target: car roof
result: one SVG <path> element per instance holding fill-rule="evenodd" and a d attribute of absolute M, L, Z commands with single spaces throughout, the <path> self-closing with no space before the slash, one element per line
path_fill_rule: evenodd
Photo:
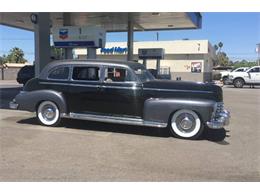
<path fill-rule="evenodd" d="M 81 66 L 89 64 L 94 64 L 107 66 L 110 65 L 117 65 L 123 67 L 128 67 L 134 70 L 141 69 L 145 69 L 145 66 L 137 62 L 128 61 L 118 60 L 110 60 L 92 59 L 83 59 L 85 60 L 79 59 L 68 59 L 64 60 L 56 60 L 51 62 L 45 66 L 41 73 L 39 77 L 40 78 L 44 79 L 47 78 L 49 71 L 54 68 L 59 66 L 70 65 L 74 65 Z"/>
<path fill-rule="evenodd" d="M 91 62 L 98 63 L 96 62 L 101 63 L 99 62 L 106 63 L 123 64 L 128 65 L 139 64 L 141 63 L 130 61 L 118 60 L 96 59 L 66 59 L 62 60 L 56 60 L 49 63 L 49 64 L 53 64 L 70 63 L 87 63 Z"/>

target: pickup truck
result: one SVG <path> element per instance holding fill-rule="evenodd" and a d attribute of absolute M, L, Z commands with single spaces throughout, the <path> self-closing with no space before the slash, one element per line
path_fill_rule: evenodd
<path fill-rule="evenodd" d="M 234 87 L 238 88 L 242 88 L 245 85 L 260 85 L 260 66 L 254 66 L 244 72 L 232 72 L 230 73 L 228 78 L 229 78 L 228 82 L 234 85 Z"/>
<path fill-rule="evenodd" d="M 224 85 L 228 85 L 229 84 L 228 79 L 229 74 L 232 72 L 243 72 L 247 70 L 248 69 L 250 68 L 247 67 L 240 67 L 233 70 L 229 71 L 224 71 L 220 72 L 221 76 L 221 80 L 222 80 Z"/>

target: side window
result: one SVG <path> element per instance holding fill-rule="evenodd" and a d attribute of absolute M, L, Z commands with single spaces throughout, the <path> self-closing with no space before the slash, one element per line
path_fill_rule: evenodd
<path fill-rule="evenodd" d="M 53 79 L 61 80 L 68 79 L 69 75 L 69 67 L 59 67 L 57 68 L 56 68 L 50 72 L 50 75 L 49 73 L 48 78 Z"/>
<path fill-rule="evenodd" d="M 258 67 L 254 68 L 249 71 L 251 73 L 256 72 L 260 72 L 260 68 Z"/>
<path fill-rule="evenodd" d="M 124 68 L 123 68 L 110 67 L 105 69 L 105 81 L 108 82 L 120 82 L 135 81 L 135 79 L 131 72 L 128 70 Z"/>
<path fill-rule="evenodd" d="M 77 80 L 94 81 L 98 81 L 100 78 L 100 68 L 98 67 L 74 67 L 73 69 L 73 73 L 72 78 L 73 80 Z"/>
<path fill-rule="evenodd" d="M 236 73 L 237 72 L 243 72 L 243 69 L 237 69 Z"/>

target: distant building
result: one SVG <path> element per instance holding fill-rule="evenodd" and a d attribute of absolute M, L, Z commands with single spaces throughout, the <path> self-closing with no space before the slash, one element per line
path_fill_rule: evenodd
<path fill-rule="evenodd" d="M 15 80 L 17 78 L 17 74 L 20 69 L 26 65 L 32 65 L 28 63 L 5 63 L 5 64 L 0 66 L 0 72 L 1 72 L 0 76 L 0 80 Z"/>
<path fill-rule="evenodd" d="M 165 52 L 165 58 L 161 62 L 161 70 L 166 69 L 170 69 L 171 79 L 175 80 L 177 77 L 181 77 L 182 80 L 194 81 L 205 82 L 210 82 L 212 79 L 212 70 L 214 63 L 216 59 L 216 52 L 208 40 L 178 40 L 174 41 L 160 41 L 138 42 L 134 42 L 134 60 L 138 61 L 142 64 L 142 60 L 138 59 L 138 48 L 164 48 Z M 127 48 L 127 42 L 107 42 L 105 48 L 97 50 L 97 59 L 109 59 L 126 60 Z M 74 55 L 81 59 L 86 59 L 87 52 L 86 49 L 74 49 Z M 156 60 L 147 60 L 147 69 L 156 69 Z"/>

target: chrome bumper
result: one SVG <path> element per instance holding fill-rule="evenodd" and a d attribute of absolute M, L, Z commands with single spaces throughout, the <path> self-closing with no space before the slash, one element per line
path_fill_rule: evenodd
<path fill-rule="evenodd" d="M 231 85 L 232 83 L 233 85 L 233 79 L 228 78 L 227 82 L 226 80 L 227 84 Z"/>
<path fill-rule="evenodd" d="M 224 127 L 225 126 L 229 125 L 230 118 L 231 116 L 230 117 L 230 112 L 226 110 L 223 110 L 220 114 L 219 112 L 219 117 L 217 119 L 213 119 L 210 121 L 209 121 L 206 123 L 209 128 L 216 129 L 220 129 Z"/>
<path fill-rule="evenodd" d="M 14 99 L 13 101 L 9 102 L 9 108 L 12 109 L 17 109 L 18 107 L 18 105 L 15 101 Z"/>

